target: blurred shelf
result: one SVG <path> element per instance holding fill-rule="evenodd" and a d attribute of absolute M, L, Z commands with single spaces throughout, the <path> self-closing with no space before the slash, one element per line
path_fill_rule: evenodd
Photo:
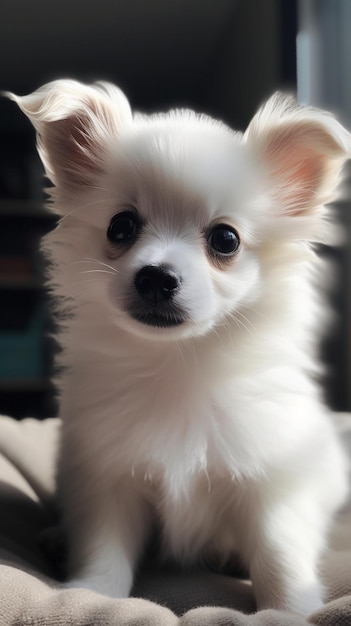
<path fill-rule="evenodd" d="M 0 290 L 35 290 L 42 289 L 43 285 L 41 280 L 34 276 L 16 276 L 11 274 L 9 275 L 0 275 Z"/>
<path fill-rule="evenodd" d="M 57 215 L 53 212 L 45 208 L 44 201 L 23 200 L 0 198 L 0 217 L 28 217 L 32 219 L 42 219 L 51 221 L 57 219 Z"/>
<path fill-rule="evenodd" d="M 33 392 L 40 392 L 45 391 L 49 389 L 49 382 L 47 378 L 41 377 L 35 377 L 31 378 L 26 378 L 0 379 L 0 393 L 10 393 Z"/>

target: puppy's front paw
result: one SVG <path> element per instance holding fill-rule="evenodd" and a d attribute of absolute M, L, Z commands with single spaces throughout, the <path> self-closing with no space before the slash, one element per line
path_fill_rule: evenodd
<path fill-rule="evenodd" d="M 317 580 L 309 584 L 297 585 L 290 589 L 288 593 L 282 593 L 282 591 L 274 590 L 274 599 L 270 598 L 270 601 L 261 603 L 265 606 L 259 606 L 259 608 L 273 608 L 298 614 L 307 617 L 322 607 L 324 603 L 322 594 L 323 590 L 322 586 Z"/>
<path fill-rule="evenodd" d="M 257 606 L 259 610 L 270 609 L 280 610 L 303 615 L 307 617 L 323 606 L 323 586 L 317 578 L 301 581 L 292 581 L 290 577 L 285 579 L 281 577 L 275 580 L 271 579 L 268 585 L 261 585 L 258 595 L 256 592 Z"/>
<path fill-rule="evenodd" d="M 323 589 L 321 584 L 318 581 L 305 586 L 294 593 L 293 599 L 290 603 L 289 610 L 308 616 L 322 607 L 324 603 L 322 596 Z"/>

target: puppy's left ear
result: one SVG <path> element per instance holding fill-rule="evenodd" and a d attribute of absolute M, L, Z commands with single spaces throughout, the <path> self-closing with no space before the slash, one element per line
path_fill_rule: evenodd
<path fill-rule="evenodd" d="M 317 209 L 333 199 L 343 164 L 351 155 L 351 136 L 331 114 L 309 107 L 299 106 L 293 98 L 278 93 L 269 99 L 252 120 L 244 136 L 244 140 L 248 147 L 252 149 L 263 165 L 268 176 L 269 191 L 277 211 L 287 215 L 304 215 L 314 213 Z"/>
<path fill-rule="evenodd" d="M 124 128 L 131 123 L 132 115 L 127 98 L 119 88 L 109 83 L 103 82 L 87 85 L 70 79 L 50 82 L 31 94 L 21 97 L 11 93 L 4 94 L 16 102 L 32 123 L 37 132 L 38 149 L 48 177 L 56 187 L 66 192 L 85 186 L 93 185 L 103 169 L 105 160 L 108 156 L 108 149 L 113 138 L 117 138 Z"/>

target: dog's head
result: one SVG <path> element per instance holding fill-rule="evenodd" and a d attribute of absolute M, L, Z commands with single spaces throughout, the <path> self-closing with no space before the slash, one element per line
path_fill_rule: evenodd
<path fill-rule="evenodd" d="M 65 80 L 52 82 L 26 97 L 11 96 L 28 116 L 37 130 L 39 151 L 48 176 L 54 184 L 53 198 L 55 208 L 63 216 L 55 238 L 56 256 L 65 268 L 65 281 L 71 285 L 70 295 L 79 300 L 107 303 L 112 318 L 127 331 L 152 337 L 182 338 L 203 335 L 211 329 L 234 321 L 239 324 L 242 309 L 252 306 L 266 288 L 267 272 L 279 272 L 288 257 L 291 268 L 301 253 L 300 242 L 319 240 L 324 204 L 332 199 L 342 165 L 350 153 L 350 136 L 330 114 L 297 105 L 293 99 L 278 94 L 272 97 L 254 118 L 245 134 L 235 133 L 221 123 L 186 110 L 151 116 L 132 115 L 128 100 L 118 88 L 106 83 L 87 86 L 74 81 Z"/>

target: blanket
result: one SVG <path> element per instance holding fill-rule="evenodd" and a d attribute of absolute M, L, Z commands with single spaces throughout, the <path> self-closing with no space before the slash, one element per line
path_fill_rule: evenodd
<path fill-rule="evenodd" d="M 271 610 L 256 612 L 250 581 L 204 570 L 181 571 L 174 567 L 147 562 L 141 568 L 131 597 L 127 599 L 111 599 L 88 590 L 68 589 L 61 583 L 60 559 L 53 557 L 54 551 L 50 551 L 50 535 L 57 522 L 54 493 L 55 478 L 54 474 L 55 460 L 60 428 L 60 419 L 48 419 L 41 422 L 30 418 L 18 422 L 8 417 L 0 417 L 0 626 L 216 626 L 304 626 L 311 624 L 322 626 L 351 626 L 351 499 L 339 514 L 331 534 L 330 548 L 323 561 L 322 572 L 327 591 L 326 604 L 318 611 L 307 617 Z M 339 415 L 338 418 L 342 439 L 347 447 L 351 451 L 351 415 Z"/>

